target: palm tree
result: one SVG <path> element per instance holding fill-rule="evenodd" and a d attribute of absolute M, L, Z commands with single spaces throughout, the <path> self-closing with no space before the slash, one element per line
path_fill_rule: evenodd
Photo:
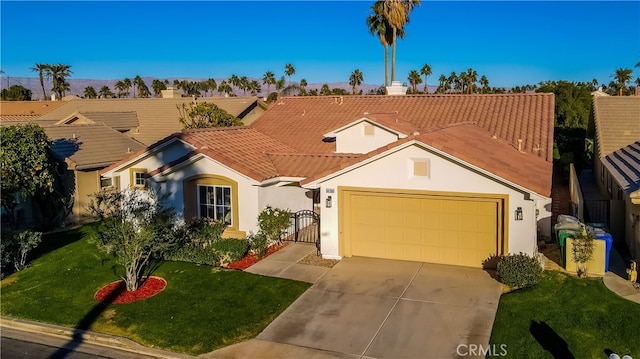
<path fill-rule="evenodd" d="M 263 76 L 263 84 L 266 84 L 267 86 L 267 94 L 268 96 L 271 92 L 270 91 L 270 86 L 274 84 L 275 84 L 276 81 L 274 73 L 270 71 L 267 71 Z"/>
<path fill-rule="evenodd" d="M 398 30 L 403 29 L 405 25 L 409 22 L 409 15 L 413 8 L 420 5 L 420 0 L 378 0 L 382 2 L 382 12 L 391 28 L 393 41 L 392 46 L 391 82 L 395 81 L 395 70 L 396 46 L 398 34 Z"/>
<path fill-rule="evenodd" d="M 484 75 L 482 75 L 480 79 L 480 84 L 482 87 L 482 92 L 483 94 L 487 94 L 491 93 L 491 89 L 489 85 L 489 81 L 487 77 Z"/>
<path fill-rule="evenodd" d="M 390 30 L 390 26 L 383 14 L 382 5 L 382 1 L 377 1 L 371 8 L 374 13 L 367 17 L 366 22 L 371 35 L 378 35 L 379 41 L 383 45 L 384 49 L 385 82 L 385 87 L 389 86 L 388 75 L 388 55 L 389 45 L 393 42 L 392 33 Z"/>
<path fill-rule="evenodd" d="M 154 92 L 154 96 L 156 97 L 160 97 L 161 95 L 162 90 L 166 90 L 166 86 L 165 82 L 161 81 L 157 79 L 154 79 L 152 82 L 152 88 Z"/>
<path fill-rule="evenodd" d="M 91 99 L 95 99 L 97 96 L 96 90 L 91 86 L 87 86 L 84 90 L 84 97 L 87 98 Z"/>
<path fill-rule="evenodd" d="M 50 65 L 44 64 L 36 63 L 34 67 L 30 69 L 35 72 L 38 72 L 40 84 L 43 92 L 43 100 L 47 99 L 46 93 L 44 85 L 44 79 L 48 77 L 47 76 L 48 72 L 47 69 Z"/>
<path fill-rule="evenodd" d="M 132 83 L 134 90 L 134 98 L 136 97 L 136 93 L 135 89 L 137 86 L 138 90 L 138 94 L 140 97 L 141 93 L 141 88 L 146 86 L 143 79 L 138 75 L 136 75 Z M 147 87 L 147 91 L 148 93 L 148 89 Z"/>
<path fill-rule="evenodd" d="M 224 93 L 227 95 L 228 95 L 233 92 L 233 88 L 232 87 L 227 81 L 223 80 L 218 86 L 218 91 L 220 94 Z"/>
<path fill-rule="evenodd" d="M 293 65 L 289 63 L 285 65 L 285 75 L 289 76 L 288 77 L 288 84 L 290 87 L 291 83 L 291 76 L 295 74 L 295 69 Z"/>
<path fill-rule="evenodd" d="M 363 80 L 363 75 L 362 73 L 359 69 L 355 69 L 350 76 L 349 83 L 352 87 L 352 94 L 355 95 L 357 94 L 357 87 L 361 84 Z"/>
<path fill-rule="evenodd" d="M 132 84 L 131 80 L 128 78 L 126 78 L 122 80 L 122 82 L 125 88 L 124 90 L 126 91 L 124 96 L 128 98 L 129 94 L 129 89 L 131 88 Z"/>
<path fill-rule="evenodd" d="M 234 87 L 239 87 L 240 83 L 240 79 L 237 75 L 233 74 L 229 77 L 228 84 L 232 87 L 232 91 Z"/>
<path fill-rule="evenodd" d="M 249 88 L 249 81 L 247 77 L 246 76 L 242 76 L 239 80 L 239 87 L 242 91 L 243 89 L 243 96 L 246 96 L 246 92 Z"/>
<path fill-rule="evenodd" d="M 436 93 L 446 93 L 446 92 L 448 89 L 448 81 L 447 77 L 443 74 L 441 74 L 439 78 L 439 84 L 436 90 Z"/>
<path fill-rule="evenodd" d="M 257 96 L 258 93 L 261 93 L 261 86 L 258 80 L 252 80 L 249 84 L 248 88 L 253 96 Z"/>
<path fill-rule="evenodd" d="M 466 73 L 465 80 L 466 78 L 467 84 L 467 89 L 469 95 L 473 92 L 473 86 L 476 81 L 477 83 L 477 72 L 471 68 L 469 68 Z"/>
<path fill-rule="evenodd" d="M 69 86 L 68 82 L 65 81 L 67 77 L 71 76 L 70 65 L 58 64 L 48 65 L 45 69 L 45 76 L 50 77 L 53 83 L 52 91 L 56 93 L 59 99 L 65 96 L 65 91 L 68 90 Z"/>
<path fill-rule="evenodd" d="M 431 75 L 432 74 L 432 70 L 430 65 L 428 64 L 424 64 L 421 69 L 420 72 L 420 74 L 425 76 L 424 85 L 423 93 L 428 93 L 427 81 L 427 77 Z"/>
<path fill-rule="evenodd" d="M 612 76 L 616 81 L 616 87 L 618 88 L 619 92 L 619 96 L 623 96 L 623 89 L 625 89 L 632 76 L 632 70 L 630 69 L 626 69 L 620 68 L 615 71 L 615 72 L 614 76 Z"/>
<path fill-rule="evenodd" d="M 100 98 L 111 98 L 115 95 L 113 93 L 108 86 L 104 85 L 100 90 L 99 94 Z"/>
<path fill-rule="evenodd" d="M 447 82 L 448 86 L 447 86 L 449 90 L 454 90 L 454 93 L 458 88 L 458 81 L 459 83 L 458 77 L 455 71 L 453 73 L 452 71 L 450 75 L 447 79 Z"/>
<path fill-rule="evenodd" d="M 408 81 L 411 85 L 412 89 L 412 93 L 414 94 L 418 93 L 417 86 L 418 84 L 422 83 L 422 79 L 420 74 L 419 72 L 415 70 L 411 70 L 411 71 L 407 79 Z"/>
<path fill-rule="evenodd" d="M 216 79 L 210 78 L 205 81 L 205 91 L 210 93 L 208 94 L 211 96 L 212 96 L 217 87 L 217 84 L 215 80 Z"/>
<path fill-rule="evenodd" d="M 125 84 L 122 80 L 118 80 L 114 86 L 117 91 L 117 97 L 119 98 L 123 97 L 124 93 L 126 89 L 127 88 Z"/>
<path fill-rule="evenodd" d="M 306 87 L 308 84 L 306 79 L 301 79 L 299 86 L 300 88 L 300 95 L 302 96 L 306 96 L 307 93 L 306 88 Z"/>

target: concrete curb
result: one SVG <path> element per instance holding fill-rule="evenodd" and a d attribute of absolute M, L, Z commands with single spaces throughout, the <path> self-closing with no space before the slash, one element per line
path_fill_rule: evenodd
<path fill-rule="evenodd" d="M 153 357 L 165 359 L 181 359 L 196 358 L 196 357 L 184 354 L 146 347 L 126 338 L 105 334 L 75 329 L 44 323 L 35 322 L 3 316 L 0 316 L 0 327 L 4 327 L 22 331 L 42 334 L 66 339 L 70 341 L 77 341 L 131 352 Z"/>

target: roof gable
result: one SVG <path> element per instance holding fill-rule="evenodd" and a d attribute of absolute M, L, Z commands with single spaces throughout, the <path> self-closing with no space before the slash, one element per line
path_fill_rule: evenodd
<path fill-rule="evenodd" d="M 60 121 L 75 113 L 83 114 L 95 122 L 103 122 L 108 125 L 109 120 L 115 127 L 130 129 L 127 135 L 144 144 L 150 145 L 170 135 L 183 129 L 179 121 L 178 105 L 194 102 L 192 98 L 163 99 L 159 98 L 139 98 L 129 99 L 81 99 L 65 102 L 59 107 L 41 116 L 39 120 L 51 120 Z M 253 112 L 248 108 L 255 109 L 257 99 L 253 97 L 236 97 L 232 98 L 216 97 L 197 98 L 196 102 L 212 102 L 232 115 L 237 117 Z M 135 113 L 138 123 L 135 127 L 129 127 L 135 120 L 129 115 L 122 120 L 123 113 Z M 111 116 L 115 113 L 121 114 L 118 116 Z"/>
<path fill-rule="evenodd" d="M 623 190 L 630 195 L 634 192 L 640 190 L 640 140 L 611 153 L 604 157 L 603 163 L 609 172 Z"/>
<path fill-rule="evenodd" d="M 554 107 L 554 95 L 545 93 L 527 94 L 483 95 L 450 95 L 372 96 L 352 96 L 336 97 L 328 96 L 306 97 L 285 97 L 269 108 L 261 118 L 250 126 L 302 152 L 315 153 L 330 153 L 335 151 L 335 144 L 322 141 L 325 134 L 351 123 L 354 118 L 366 117 L 386 125 L 395 124 L 406 126 L 407 130 L 394 127 L 404 133 L 423 132 L 443 126 L 460 123 L 474 123 L 497 137 L 516 146 L 521 139 L 523 151 L 552 162 Z"/>
<path fill-rule="evenodd" d="M 640 139 L 640 96 L 593 96 L 593 110 L 595 130 L 595 136 L 598 143 L 598 157 L 602 158 L 615 151 L 631 144 Z"/>

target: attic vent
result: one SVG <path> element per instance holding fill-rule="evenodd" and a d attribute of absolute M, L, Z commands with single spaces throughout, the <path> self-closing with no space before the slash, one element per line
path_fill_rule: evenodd
<path fill-rule="evenodd" d="M 540 151 L 541 149 L 540 145 L 538 144 L 536 144 L 533 149 L 535 151 Z"/>
<path fill-rule="evenodd" d="M 495 132 L 492 136 L 493 139 L 497 139 L 497 135 Z"/>
<path fill-rule="evenodd" d="M 127 149 L 127 153 L 130 153 L 128 154 L 132 153 L 131 149 L 129 146 Z"/>

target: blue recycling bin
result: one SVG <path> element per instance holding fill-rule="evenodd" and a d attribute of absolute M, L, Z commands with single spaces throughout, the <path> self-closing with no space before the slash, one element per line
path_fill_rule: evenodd
<path fill-rule="evenodd" d="M 596 231 L 596 240 L 604 240 L 605 242 L 605 249 L 606 247 L 605 254 L 605 272 L 609 272 L 609 266 L 610 252 L 612 248 L 613 242 L 613 240 L 611 234 L 603 231 Z"/>

